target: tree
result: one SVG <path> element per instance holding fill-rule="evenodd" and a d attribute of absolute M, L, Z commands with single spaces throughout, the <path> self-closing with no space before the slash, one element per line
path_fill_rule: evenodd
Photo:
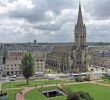
<path fill-rule="evenodd" d="M 29 76 L 30 77 L 33 75 L 34 71 L 34 61 L 32 57 L 31 53 L 26 53 L 28 54 L 25 54 L 21 61 L 21 69 L 22 73 L 24 76 L 26 80 L 26 84 L 28 85 Z"/>
<path fill-rule="evenodd" d="M 2 59 L 2 63 L 5 64 L 6 62 L 7 54 L 7 50 L 4 50 Z"/>
<path fill-rule="evenodd" d="M 73 93 L 69 93 L 67 97 L 67 100 L 93 100 L 93 98 L 88 94 L 90 93 L 81 91 L 79 92 L 74 93 L 76 92 Z"/>

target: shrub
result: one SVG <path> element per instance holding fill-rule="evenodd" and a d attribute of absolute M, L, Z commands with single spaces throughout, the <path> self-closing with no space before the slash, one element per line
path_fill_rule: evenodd
<path fill-rule="evenodd" d="M 75 80 L 77 81 L 75 82 L 83 82 L 84 81 L 83 78 L 79 77 L 78 76 Z"/>
<path fill-rule="evenodd" d="M 72 94 L 72 92 L 68 94 L 67 99 L 68 100 L 93 100 L 93 98 L 88 94 L 90 93 L 86 92 L 81 91 L 79 92 L 73 92 Z"/>

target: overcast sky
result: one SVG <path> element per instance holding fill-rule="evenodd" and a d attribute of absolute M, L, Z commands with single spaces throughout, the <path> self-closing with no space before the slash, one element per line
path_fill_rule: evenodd
<path fill-rule="evenodd" d="M 74 42 L 74 27 L 76 23 L 77 19 L 78 7 L 79 0 L 0 0 L 0 42 L 27 42 L 31 42 L 35 39 L 39 42 Z M 82 8 L 83 18 L 87 28 L 87 41 L 91 42 L 92 41 L 99 41 L 110 42 L 110 0 L 82 0 L 81 2 Z"/>

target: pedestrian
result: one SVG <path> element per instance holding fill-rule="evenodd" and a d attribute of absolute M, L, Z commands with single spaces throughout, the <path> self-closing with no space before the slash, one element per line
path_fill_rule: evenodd
<path fill-rule="evenodd" d="M 23 93 L 23 92 L 24 91 L 20 91 L 21 97 Z"/>

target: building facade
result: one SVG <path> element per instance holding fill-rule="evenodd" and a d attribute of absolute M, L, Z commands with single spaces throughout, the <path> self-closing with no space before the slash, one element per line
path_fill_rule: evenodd
<path fill-rule="evenodd" d="M 13 75 L 22 75 L 21 68 L 21 61 L 26 52 L 20 51 L 9 51 L 7 54 L 5 63 L 3 64 L 2 65 L 2 70 L 3 70 L 5 71 L 1 74 L 6 75 L 10 75 L 8 76 Z M 32 56 L 34 60 L 35 65 L 34 66 L 35 72 L 40 71 L 41 72 L 45 72 L 45 59 L 43 54 L 45 53 L 41 52 L 31 52 L 32 54 Z"/>
<path fill-rule="evenodd" d="M 66 73 L 71 71 L 72 59 L 71 60 L 72 50 L 72 45 L 70 44 L 59 44 L 55 45 L 55 46 L 52 52 L 48 54 L 47 53 L 47 57 L 46 62 L 48 67 L 55 69 L 59 72 L 63 72 Z"/>
<path fill-rule="evenodd" d="M 26 43 L 1 43 L 0 46 L 0 75 L 20 75 L 21 73 L 20 64 L 21 66 L 21 61 L 23 57 L 26 54 L 24 53 L 31 52 L 33 58 L 35 62 L 35 72 L 39 71 L 41 72 L 45 72 L 45 65 L 47 53 L 52 51 L 54 44 L 42 43 L 37 43 L 37 42 L 35 39 L 33 43 L 30 42 Z"/>

